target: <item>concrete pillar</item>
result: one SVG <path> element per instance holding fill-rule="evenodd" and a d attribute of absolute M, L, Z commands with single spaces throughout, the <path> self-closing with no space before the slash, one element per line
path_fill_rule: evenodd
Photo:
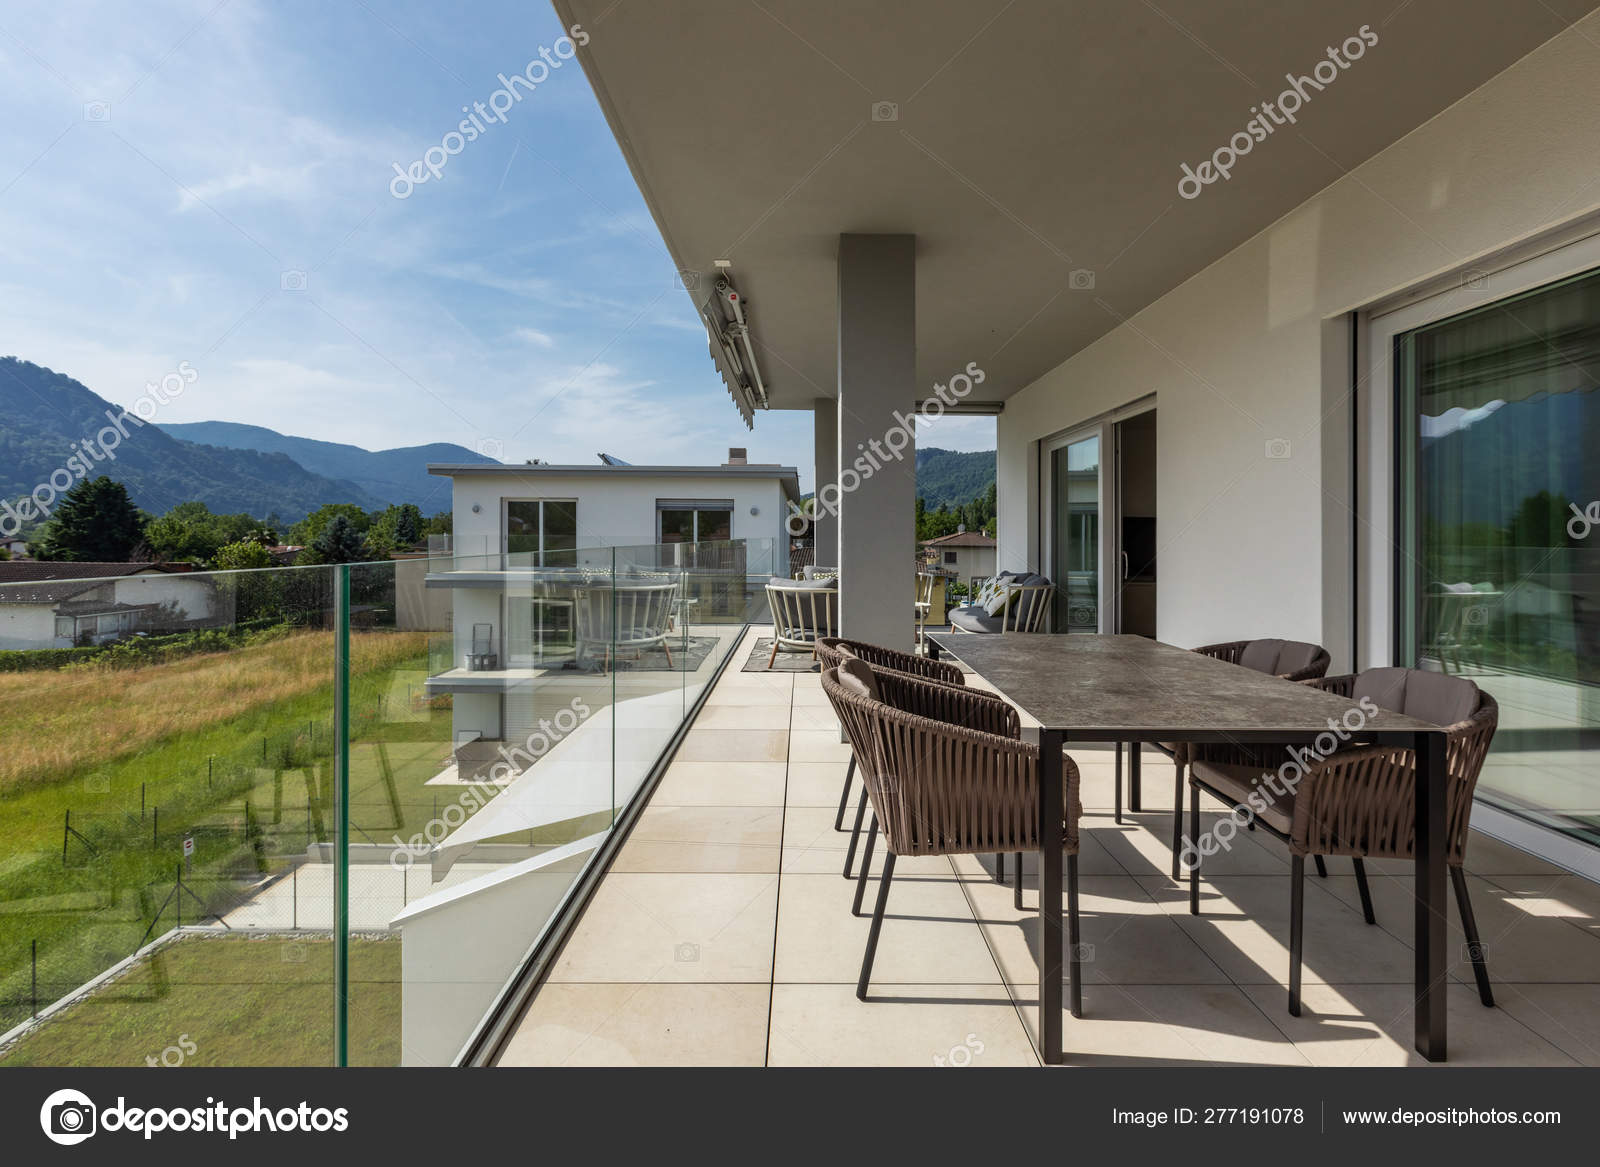
<path fill-rule="evenodd" d="M 814 491 L 820 492 L 824 484 L 837 484 L 839 452 L 838 437 L 838 399 L 831 397 L 822 397 L 814 399 L 814 466 L 815 470 Z M 837 566 L 839 562 L 838 523 L 836 518 L 824 510 L 816 510 L 813 527 L 815 542 L 815 563 L 824 566 Z"/>
<path fill-rule="evenodd" d="M 842 234 L 838 243 L 839 545 L 841 629 L 843 636 L 910 651 L 914 642 L 915 468 L 914 432 L 906 432 L 917 403 L 915 312 L 915 236 Z"/>

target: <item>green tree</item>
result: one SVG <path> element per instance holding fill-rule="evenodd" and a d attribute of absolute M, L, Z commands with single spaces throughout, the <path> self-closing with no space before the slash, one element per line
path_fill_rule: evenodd
<path fill-rule="evenodd" d="M 142 541 L 145 518 L 134 505 L 125 487 L 106 476 L 80 481 L 63 495 L 50 520 L 41 528 L 35 541 L 29 543 L 30 553 L 42 560 L 110 562 L 127 562 Z"/>
<path fill-rule="evenodd" d="M 291 528 L 291 537 L 294 542 L 307 545 L 314 544 L 327 526 L 337 517 L 345 517 L 359 534 L 365 534 L 372 525 L 372 517 L 354 503 L 328 503 L 312 512 Z"/>
<path fill-rule="evenodd" d="M 334 564 L 362 562 L 370 556 L 364 534 L 357 529 L 353 520 L 345 514 L 336 514 L 322 529 L 299 559 L 302 564 Z"/>
<path fill-rule="evenodd" d="M 219 547 L 212 558 L 212 566 L 218 570 L 237 570 L 267 568 L 274 566 L 274 559 L 263 543 L 254 539 L 244 539 Z"/>

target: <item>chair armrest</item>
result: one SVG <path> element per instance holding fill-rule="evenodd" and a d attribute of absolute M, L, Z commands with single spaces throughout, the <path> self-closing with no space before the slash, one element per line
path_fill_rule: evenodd
<path fill-rule="evenodd" d="M 986 691 L 941 683 L 894 670 L 874 669 L 874 676 L 885 703 L 898 710 L 921 717 L 1015 740 L 1020 738 L 1020 719 L 1016 709 L 1003 699 Z"/>
<path fill-rule="evenodd" d="M 1250 643 L 1247 639 L 1195 647 L 1192 651 L 1198 654 L 1236 664 L 1245 647 Z"/>
<path fill-rule="evenodd" d="M 1347 674 L 1339 676 L 1308 678 L 1301 680 L 1300 683 L 1344 697 L 1352 697 L 1356 678 L 1356 674 Z"/>
<path fill-rule="evenodd" d="M 964 675 L 959 667 L 949 662 L 932 660 L 913 654 L 883 649 L 873 646 L 855 643 L 850 645 L 850 651 L 874 668 L 889 669 L 952 685 L 964 686 Z"/>

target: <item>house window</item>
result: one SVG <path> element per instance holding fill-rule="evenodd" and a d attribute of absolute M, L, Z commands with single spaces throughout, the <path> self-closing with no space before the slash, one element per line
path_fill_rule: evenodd
<path fill-rule="evenodd" d="M 75 621 L 70 617 L 59 617 L 55 618 L 55 634 L 57 638 L 72 639 L 75 635 Z"/>
<path fill-rule="evenodd" d="M 947 550 L 943 554 L 943 560 L 944 564 L 952 566 L 958 564 L 958 555 L 957 551 Z"/>
<path fill-rule="evenodd" d="M 733 500 L 699 500 L 659 499 L 656 504 L 658 519 L 657 542 L 663 544 L 720 542 L 731 540 Z"/>
<path fill-rule="evenodd" d="M 1600 682 L 1600 609 L 1595 592 L 1593 522 L 1600 490 L 1593 453 L 1600 417 L 1600 274 L 1591 272 L 1400 332 L 1394 338 L 1396 522 L 1398 552 L 1394 558 L 1396 662 L 1472 678 L 1499 700 L 1503 715 L 1476 791 L 1491 805 L 1600 845 L 1600 775 L 1594 752 L 1600 709 L 1593 697 Z"/>
<path fill-rule="evenodd" d="M 532 563 L 539 566 L 568 566 L 576 564 L 577 520 L 577 500 L 517 500 L 505 501 L 505 550 L 507 554 L 525 556 Z"/>

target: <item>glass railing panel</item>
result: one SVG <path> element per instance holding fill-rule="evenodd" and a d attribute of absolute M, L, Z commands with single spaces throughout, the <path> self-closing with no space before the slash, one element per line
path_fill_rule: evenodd
<path fill-rule="evenodd" d="M 331 869 L 334 647 L 331 568 L 311 567 L 231 573 L 157 573 L 0 586 L 0 719 L 6 742 L 0 767 L 0 991 L 0 1065 L 326 1065 L 332 1063 L 333 914 Z"/>

